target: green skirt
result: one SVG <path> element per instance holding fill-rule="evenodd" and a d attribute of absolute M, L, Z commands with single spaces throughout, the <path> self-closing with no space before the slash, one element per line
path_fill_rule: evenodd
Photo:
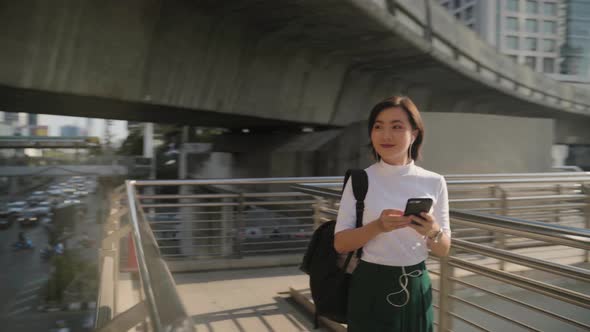
<path fill-rule="evenodd" d="M 431 281 L 424 262 L 411 266 L 404 267 L 407 277 L 401 279 L 402 285 L 407 280 L 406 292 L 400 283 L 400 278 L 402 274 L 402 267 L 387 266 L 361 261 L 353 273 L 349 292 L 348 311 L 348 332 L 374 332 L 381 331 L 414 332 L 433 331 L 433 317 Z"/>

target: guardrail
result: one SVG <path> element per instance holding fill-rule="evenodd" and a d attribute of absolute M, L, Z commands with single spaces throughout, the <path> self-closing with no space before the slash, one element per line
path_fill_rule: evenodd
<path fill-rule="evenodd" d="M 146 222 L 142 212 L 137 209 L 137 197 L 134 192 L 133 181 L 128 181 L 125 186 L 117 187 L 111 196 L 111 210 L 104 227 L 104 232 L 100 254 L 100 283 L 95 328 L 99 331 L 127 331 L 134 327 L 139 327 L 145 331 L 194 331 L 194 325 L 191 318 L 187 314 L 176 290 L 175 283 L 165 263 L 161 257 L 158 247 L 149 226 Z M 138 301 L 127 308 L 123 309 L 118 303 L 120 289 L 119 276 L 124 271 L 120 268 L 121 254 L 121 240 L 127 239 L 130 234 L 133 240 L 128 259 L 133 260 L 132 264 L 136 264 L 141 287 L 136 294 Z M 126 294 L 128 298 L 134 294 Z"/>
<path fill-rule="evenodd" d="M 511 331 L 515 329 L 533 331 L 542 331 L 548 329 L 544 324 L 552 324 L 550 330 L 561 328 L 565 330 L 590 330 L 590 317 L 586 314 L 571 314 L 571 305 L 587 313 L 590 308 L 590 269 L 551 262 L 553 258 L 545 259 L 514 249 L 508 250 L 501 245 L 484 245 L 464 239 L 453 238 L 450 256 L 442 258 L 431 256 L 427 264 L 430 273 L 433 277 L 433 291 L 438 294 L 434 305 L 438 319 L 435 323 L 439 331 L 470 330 L 492 331 L 505 322 L 505 329 Z M 586 258 L 590 249 L 590 230 L 546 223 L 451 209 L 451 227 L 476 228 L 505 236 L 524 237 L 544 243 L 548 246 L 577 250 Z M 321 198 L 317 208 L 317 222 L 335 218 L 338 211 L 334 208 L 334 200 L 339 199 L 339 192 L 316 185 L 298 185 L 296 188 Z M 560 285 L 543 281 L 548 275 L 559 276 Z M 582 285 L 583 293 L 578 289 L 569 288 L 572 280 Z M 546 297 L 543 305 L 539 305 L 539 299 L 531 295 Z M 515 296 L 515 292 L 526 292 L 527 296 Z M 477 311 L 477 314 L 467 315 L 469 311 Z M 477 297 L 486 297 L 483 301 Z"/>
<path fill-rule="evenodd" d="M 145 193 L 138 195 L 140 209 L 143 210 L 160 246 L 162 256 L 171 259 L 207 259 L 224 257 L 229 258 L 278 254 L 299 253 L 303 251 L 313 230 L 313 221 L 315 197 L 292 190 L 288 187 L 301 181 L 322 182 L 339 178 L 321 178 L 232 179 L 220 180 L 137 181 L 133 184 Z M 148 194 L 148 189 L 158 194 Z"/>
<path fill-rule="evenodd" d="M 178 261 L 203 262 L 291 255 L 299 261 L 315 225 L 336 215 L 343 177 L 294 178 L 129 181 L 124 189 L 119 188 L 112 197 L 113 207 L 107 224 L 101 257 L 101 282 L 97 326 L 106 331 L 141 324 L 163 328 L 171 324 L 181 329 L 192 327 L 180 301 L 164 257 L 171 263 Z M 454 312 L 453 305 L 468 305 L 453 287 L 469 283 L 481 288 L 486 287 L 465 280 L 464 275 L 487 277 L 527 289 L 542 289 L 542 294 L 563 300 L 558 294 L 565 294 L 577 305 L 585 306 L 587 297 L 547 285 L 532 283 L 514 271 L 515 264 L 520 264 L 522 270 L 537 269 L 584 282 L 588 280 L 587 271 L 553 264 L 524 254 L 534 245 L 559 246 L 582 250 L 565 252 L 569 259 L 575 258 L 575 263 L 588 261 L 588 231 L 570 227 L 565 224 L 587 225 L 589 213 L 588 195 L 589 173 L 566 173 L 450 175 L 446 177 L 451 198 L 454 245 L 451 257 L 438 263 L 428 262 L 435 280 L 439 276 L 440 287 L 435 290 L 444 295 L 436 305 L 443 314 L 439 323 L 442 327 L 452 325 L 455 320 L 463 322 L 458 324 L 479 325 Z M 125 312 L 117 311 L 117 279 L 119 275 L 120 240 L 130 232 L 133 236 L 141 284 L 140 301 Z M 519 220 L 511 216 L 485 215 L 481 212 L 522 215 L 528 209 L 534 209 L 544 222 Z M 566 318 L 557 318 L 573 326 L 585 327 L 589 324 Z M 486 256 L 485 263 L 475 267 L 474 255 Z M 550 317 L 564 316 L 540 310 Z M 462 204 L 473 211 L 457 210 Z M 506 295 L 492 290 L 490 294 L 499 294 L 504 301 Z M 552 216 L 567 211 L 568 217 Z M 513 242 L 524 238 L 529 242 Z"/>
<path fill-rule="evenodd" d="M 311 177 L 303 178 L 138 181 L 133 184 L 140 190 L 138 208 L 144 212 L 159 245 L 163 257 L 176 260 L 208 259 L 225 257 L 230 258 L 303 252 L 313 230 L 318 211 L 316 195 L 312 188 L 317 187 L 325 195 L 328 188 L 333 199 L 331 208 L 336 209 L 343 177 Z M 590 228 L 590 201 L 589 196 L 590 173 L 579 172 L 569 173 L 500 174 L 447 175 L 451 208 L 490 213 L 566 225 Z M 458 225 L 455 230 L 456 237 L 487 242 L 503 241 L 506 247 L 530 247 L 543 244 L 537 241 L 521 240 L 510 237 L 498 238 L 488 231 Z"/>

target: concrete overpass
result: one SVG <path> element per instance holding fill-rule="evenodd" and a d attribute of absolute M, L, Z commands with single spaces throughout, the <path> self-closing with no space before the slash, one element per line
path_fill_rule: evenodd
<path fill-rule="evenodd" d="M 53 177 L 64 176 L 90 175 L 95 176 L 125 176 L 129 175 L 128 167 L 121 165 L 64 165 L 56 166 L 52 165 L 50 166 L 0 166 L 0 174 L 4 177 L 39 176 Z"/>
<path fill-rule="evenodd" d="M 501 55 L 460 24 L 432 0 L 328 0 L 194 1 L 137 0 L 133 1 L 62 1 L 59 6 L 40 0 L 3 1 L 0 14 L 2 51 L 0 55 L 0 107 L 12 111 L 55 114 L 232 127 L 286 125 L 344 126 L 365 118 L 368 107 L 383 96 L 398 92 L 410 94 L 424 111 L 486 113 L 568 119 L 587 124 L 590 111 L 590 95 L 583 88 L 557 82 Z"/>
<path fill-rule="evenodd" d="M 56 148 L 62 148 L 85 149 L 97 148 L 100 146 L 98 137 L 66 137 L 22 136 L 0 136 L 0 149 L 25 148 L 51 149 Z"/>

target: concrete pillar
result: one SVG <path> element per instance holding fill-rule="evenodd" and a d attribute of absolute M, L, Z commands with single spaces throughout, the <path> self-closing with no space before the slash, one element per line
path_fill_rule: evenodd
<path fill-rule="evenodd" d="M 143 130 L 143 157 L 147 158 L 151 158 L 151 163 L 149 179 L 155 179 L 155 164 L 154 141 L 154 127 L 153 123 L 144 123 Z"/>
<path fill-rule="evenodd" d="M 18 193 L 19 187 L 18 181 L 18 177 L 9 177 L 9 194 L 11 195 L 15 195 Z"/>
<path fill-rule="evenodd" d="M 198 248 L 193 248 L 193 231 L 198 223 L 192 223 L 191 221 L 196 220 L 199 215 L 190 214 L 202 210 L 198 208 L 183 207 L 179 209 L 181 215 L 180 219 L 182 224 L 178 225 L 182 228 L 179 233 L 181 238 L 180 243 L 180 252 L 185 255 L 189 256 L 198 254 Z M 181 135 L 180 148 L 180 154 L 178 160 L 178 175 L 179 179 L 187 179 L 187 154 L 186 143 L 188 143 L 188 134 L 189 126 L 183 126 Z M 179 186 L 179 190 L 178 194 L 185 195 L 192 193 L 190 186 Z M 186 199 L 179 199 L 179 203 L 188 203 L 192 200 Z"/>
<path fill-rule="evenodd" d="M 552 166 L 555 167 L 559 167 L 564 166 L 569 153 L 569 146 L 564 144 L 554 144 L 551 151 L 552 153 Z"/>
<path fill-rule="evenodd" d="M 153 123 L 143 123 L 143 157 L 150 158 L 150 166 L 149 179 L 155 179 L 155 165 L 154 142 L 154 128 Z M 147 187 L 143 189 L 145 195 L 151 195 L 155 194 L 155 187 Z M 151 220 L 155 220 L 155 208 L 151 208 L 147 211 L 148 219 Z M 144 201 L 148 204 L 153 203 L 153 199 Z"/>

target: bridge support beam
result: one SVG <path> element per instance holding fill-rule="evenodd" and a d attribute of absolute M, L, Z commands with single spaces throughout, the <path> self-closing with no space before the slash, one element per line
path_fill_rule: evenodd
<path fill-rule="evenodd" d="M 17 177 L 9 177 L 8 182 L 9 180 L 9 193 L 12 197 L 12 195 L 16 195 L 19 191 L 19 178 Z"/>

